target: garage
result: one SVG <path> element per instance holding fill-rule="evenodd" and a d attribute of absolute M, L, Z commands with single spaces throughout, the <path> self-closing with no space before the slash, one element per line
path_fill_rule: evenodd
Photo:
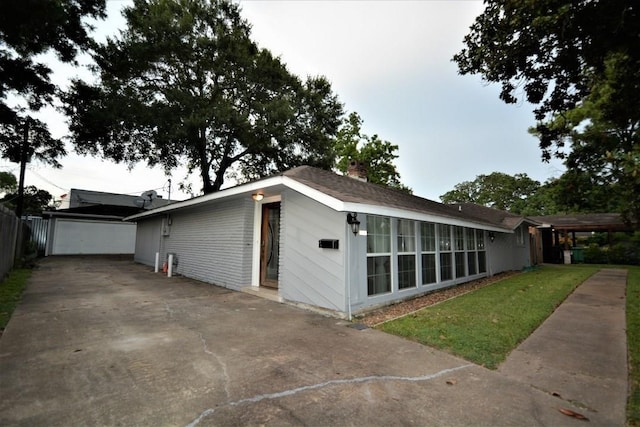
<path fill-rule="evenodd" d="M 122 222 L 121 217 L 111 217 L 103 215 L 79 215 L 50 213 L 50 218 L 46 251 L 46 255 L 108 254 L 133 254 L 135 250 L 136 232 L 136 227 L 135 223 Z"/>

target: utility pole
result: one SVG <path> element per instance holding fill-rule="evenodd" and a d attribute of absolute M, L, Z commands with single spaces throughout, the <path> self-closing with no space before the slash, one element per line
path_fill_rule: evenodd
<path fill-rule="evenodd" d="M 16 208 L 16 216 L 21 219 L 22 215 L 24 206 L 24 187 L 26 164 L 28 160 L 28 146 L 29 124 L 29 120 L 28 116 L 25 120 L 23 132 L 23 138 L 21 146 L 20 157 L 20 173 L 18 191 L 18 196 Z"/>

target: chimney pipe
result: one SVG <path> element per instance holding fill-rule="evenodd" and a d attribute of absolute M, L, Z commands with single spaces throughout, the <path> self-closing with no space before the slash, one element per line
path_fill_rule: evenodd
<path fill-rule="evenodd" d="M 349 163 L 347 171 L 347 176 L 367 183 L 367 169 L 364 163 L 352 159 Z"/>

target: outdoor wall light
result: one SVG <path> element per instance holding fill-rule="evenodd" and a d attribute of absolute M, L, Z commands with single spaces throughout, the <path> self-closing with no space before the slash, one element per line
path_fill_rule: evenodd
<path fill-rule="evenodd" d="M 357 235 L 359 231 L 360 222 L 357 218 L 357 213 L 353 212 L 354 213 L 348 213 L 347 216 L 347 222 L 351 227 L 351 229 L 354 235 Z"/>
<path fill-rule="evenodd" d="M 262 200 L 264 197 L 265 196 L 261 193 L 253 193 L 252 196 L 253 200 L 257 202 Z"/>
<path fill-rule="evenodd" d="M 495 239 L 495 233 L 492 231 L 491 230 L 488 234 L 490 241 L 493 243 Z"/>

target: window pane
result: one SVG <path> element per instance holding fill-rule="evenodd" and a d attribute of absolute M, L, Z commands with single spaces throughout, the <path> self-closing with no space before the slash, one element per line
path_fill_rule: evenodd
<path fill-rule="evenodd" d="M 454 229 L 454 238 L 455 250 L 459 251 L 464 250 L 464 228 L 460 226 L 455 226 Z"/>
<path fill-rule="evenodd" d="M 435 224 L 431 223 L 421 223 L 421 235 L 422 251 L 429 252 L 434 252 L 436 249 L 435 228 Z"/>
<path fill-rule="evenodd" d="M 441 251 L 451 251 L 451 242 L 450 227 L 449 225 L 439 224 L 438 227 L 439 247 Z"/>
<path fill-rule="evenodd" d="M 469 250 L 476 250 L 476 240 L 475 236 L 476 232 L 475 229 L 470 228 L 466 228 L 466 249 Z"/>
<path fill-rule="evenodd" d="M 477 249 L 479 250 L 483 250 L 485 249 L 484 236 L 484 231 L 482 230 L 475 230 L 477 231 L 476 235 L 477 239 Z"/>
<path fill-rule="evenodd" d="M 399 289 L 411 288 L 416 286 L 416 268 L 415 261 L 416 263 L 415 255 L 398 255 L 398 267 Z"/>
<path fill-rule="evenodd" d="M 452 253 L 440 253 L 440 275 L 441 281 L 449 280 L 453 278 L 452 275 Z"/>
<path fill-rule="evenodd" d="M 485 273 L 486 271 L 486 253 L 483 251 L 479 252 L 478 253 L 478 269 L 479 273 Z"/>
<path fill-rule="evenodd" d="M 367 258 L 367 268 L 368 290 L 368 296 L 389 292 L 391 291 L 390 256 L 376 256 Z"/>
<path fill-rule="evenodd" d="M 455 261 L 456 277 L 463 277 L 466 275 L 465 268 L 465 253 L 463 252 L 456 252 L 455 255 Z"/>
<path fill-rule="evenodd" d="M 415 252 L 415 232 L 414 221 L 407 220 L 403 220 L 399 219 L 397 222 L 397 252 Z"/>
<path fill-rule="evenodd" d="M 391 250 L 390 219 L 386 217 L 371 216 L 367 216 L 367 253 L 389 253 Z"/>
<path fill-rule="evenodd" d="M 436 261 L 435 254 L 422 254 L 422 272 L 423 284 L 428 284 L 436 282 Z"/>
<path fill-rule="evenodd" d="M 467 253 L 468 267 L 468 271 L 469 275 L 472 275 L 477 274 L 476 252 L 469 252 Z"/>

